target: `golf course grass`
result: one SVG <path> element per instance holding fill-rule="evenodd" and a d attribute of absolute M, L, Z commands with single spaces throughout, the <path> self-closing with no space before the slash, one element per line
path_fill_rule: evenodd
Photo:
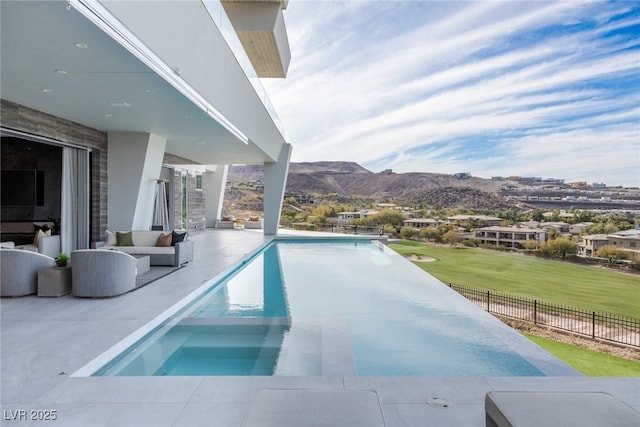
<path fill-rule="evenodd" d="M 394 250 L 403 255 L 424 256 L 434 258 L 434 262 L 416 262 L 415 264 L 443 282 L 479 288 L 516 295 L 532 299 L 594 311 L 610 313 L 633 318 L 640 318 L 640 276 L 623 273 L 604 268 L 574 264 L 557 260 L 550 260 L 522 254 L 471 248 L 441 246 L 409 241 L 404 241 L 388 245 Z"/>
<path fill-rule="evenodd" d="M 559 342 L 554 340 L 529 334 L 523 334 L 528 338 L 578 371 L 587 376 L 633 377 L 640 377 L 640 362 L 625 359 L 573 345 Z"/>

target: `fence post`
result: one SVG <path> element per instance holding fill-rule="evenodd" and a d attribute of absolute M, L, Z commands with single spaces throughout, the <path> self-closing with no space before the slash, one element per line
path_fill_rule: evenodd
<path fill-rule="evenodd" d="M 592 313 L 592 339 L 595 339 L 595 319 L 596 315 L 595 311 L 593 312 Z"/>
<path fill-rule="evenodd" d="M 537 324 L 537 300 L 534 300 L 534 325 Z"/>
<path fill-rule="evenodd" d="M 487 311 L 490 312 L 490 291 L 487 291 Z"/>

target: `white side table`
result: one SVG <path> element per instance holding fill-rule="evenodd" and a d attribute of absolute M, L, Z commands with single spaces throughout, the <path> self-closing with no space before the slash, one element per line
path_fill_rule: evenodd
<path fill-rule="evenodd" d="M 150 256 L 146 255 L 133 255 L 136 259 L 137 260 L 136 271 L 136 276 L 139 276 L 149 271 L 150 269 Z"/>
<path fill-rule="evenodd" d="M 71 265 L 64 267 L 48 267 L 38 270 L 38 290 L 37 295 L 40 297 L 59 297 L 71 293 L 72 283 Z"/>

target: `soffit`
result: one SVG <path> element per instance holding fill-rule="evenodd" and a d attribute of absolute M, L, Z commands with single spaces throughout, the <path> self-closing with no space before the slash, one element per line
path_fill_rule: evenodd
<path fill-rule="evenodd" d="M 238 163 L 261 163 L 269 158 L 253 143 L 244 144 L 227 130 L 110 37 L 72 8 L 67 9 L 67 1 L 4 1 L 0 2 L 1 14 L 1 54 L 0 95 L 4 99 L 103 131 L 112 132 L 142 132 L 155 134 L 167 139 L 167 151 L 203 164 Z M 76 47 L 83 43 L 87 48 Z"/>

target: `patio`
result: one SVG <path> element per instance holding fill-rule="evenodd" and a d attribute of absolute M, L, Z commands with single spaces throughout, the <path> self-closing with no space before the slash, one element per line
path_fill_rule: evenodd
<path fill-rule="evenodd" d="M 504 378 L 346 377 L 70 377 L 71 374 L 159 315 L 180 300 L 239 261 L 270 239 L 257 231 L 218 230 L 193 233 L 194 261 L 187 266 L 137 291 L 111 299 L 46 298 L 30 297 L 1 299 L 2 389 L 3 425 L 30 425 L 40 422 L 31 415 L 44 416 L 54 410 L 58 425 L 71 426 L 286 426 L 290 425 L 359 426 L 485 426 L 484 398 L 487 391 L 604 391 L 612 394 L 640 412 L 640 378 L 586 378 L 582 377 Z"/>

